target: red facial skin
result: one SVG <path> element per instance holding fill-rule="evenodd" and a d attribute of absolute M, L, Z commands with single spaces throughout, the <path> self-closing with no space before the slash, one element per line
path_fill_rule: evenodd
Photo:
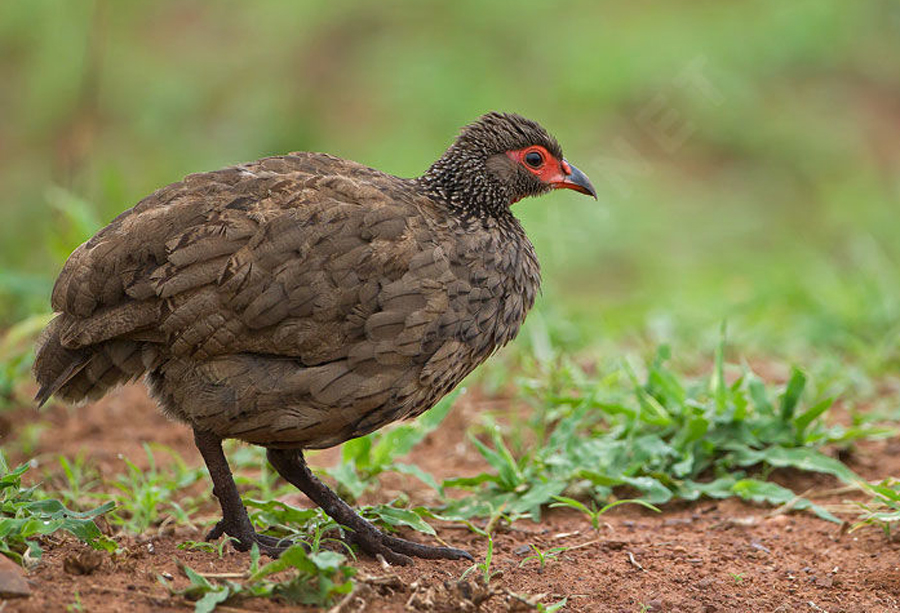
<path fill-rule="evenodd" d="M 512 160 L 536 176 L 539 180 L 555 189 L 563 188 L 570 189 L 592 196 L 596 199 L 596 191 L 587 177 L 579 170 L 571 165 L 564 159 L 558 159 L 553 156 L 542 146 L 534 145 L 522 149 L 507 151 L 506 155 Z M 540 164 L 534 165 L 528 163 L 527 156 L 535 153 L 541 156 Z"/>
<path fill-rule="evenodd" d="M 522 149 L 509 151 L 505 153 L 511 159 L 539 178 L 542 182 L 550 184 L 555 188 L 564 188 L 567 175 L 571 173 L 569 165 L 565 160 L 559 160 L 554 157 L 542 146 L 532 146 Z M 538 152 L 542 157 L 543 163 L 536 168 L 525 162 L 525 156 L 531 152 Z"/>

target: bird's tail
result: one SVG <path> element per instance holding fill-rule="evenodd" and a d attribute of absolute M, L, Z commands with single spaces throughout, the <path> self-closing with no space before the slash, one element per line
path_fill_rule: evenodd
<path fill-rule="evenodd" d="M 65 315 L 58 315 L 47 326 L 37 341 L 35 359 L 32 372 L 40 387 L 34 399 L 40 407 L 53 395 L 67 401 L 75 403 L 99 398 L 112 388 L 137 378 L 154 366 L 158 352 L 153 344 L 130 340 L 115 339 L 75 349 L 66 348 L 61 341 L 61 332 L 65 327 Z"/>

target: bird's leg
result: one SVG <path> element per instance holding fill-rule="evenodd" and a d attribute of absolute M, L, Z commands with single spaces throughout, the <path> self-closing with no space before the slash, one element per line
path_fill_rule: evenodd
<path fill-rule="evenodd" d="M 389 563 L 406 565 L 412 563 L 411 556 L 430 559 L 473 559 L 469 553 L 460 549 L 424 545 L 385 534 L 368 521 L 359 516 L 353 509 L 323 483 L 310 471 L 300 450 L 268 449 L 267 456 L 280 475 L 304 493 L 328 515 L 343 527 L 352 531 L 350 539 L 369 555 L 381 554 Z"/>
<path fill-rule="evenodd" d="M 236 539 L 235 548 L 240 551 L 249 551 L 254 543 L 258 545 L 260 552 L 275 558 L 291 545 L 290 541 L 256 533 L 239 495 L 229 466 L 223 452 L 220 438 L 211 432 L 195 430 L 194 435 L 195 443 L 207 466 L 214 486 L 213 492 L 219 501 L 224 516 L 205 537 L 205 541 L 212 541 L 225 534 Z"/>

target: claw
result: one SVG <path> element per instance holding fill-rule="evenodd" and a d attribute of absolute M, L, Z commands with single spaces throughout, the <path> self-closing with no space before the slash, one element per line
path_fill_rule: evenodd
<path fill-rule="evenodd" d="M 205 541 L 210 542 L 216 540 L 224 534 L 225 534 L 224 524 L 224 520 L 220 520 L 207 534 L 204 539 Z"/>

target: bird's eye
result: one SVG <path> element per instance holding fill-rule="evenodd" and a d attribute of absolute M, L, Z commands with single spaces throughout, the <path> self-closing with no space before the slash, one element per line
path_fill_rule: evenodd
<path fill-rule="evenodd" d="M 543 165 L 544 161 L 544 157 L 540 152 L 536 151 L 531 151 L 526 154 L 524 158 L 525 163 L 529 166 L 533 168 L 538 168 Z"/>

